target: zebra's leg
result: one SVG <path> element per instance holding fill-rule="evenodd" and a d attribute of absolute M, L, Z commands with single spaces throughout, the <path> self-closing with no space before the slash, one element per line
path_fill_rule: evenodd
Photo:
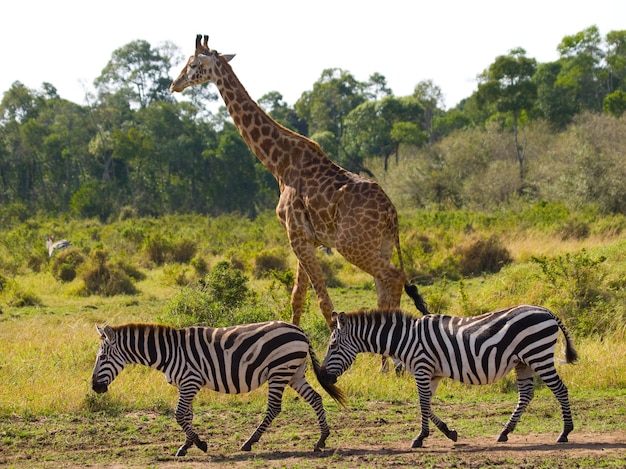
<path fill-rule="evenodd" d="M 456 442 L 458 437 L 456 430 L 450 430 L 445 422 L 444 422 L 433 412 L 431 407 L 431 411 L 430 418 L 431 420 L 441 432 L 445 434 L 449 439 Z M 434 396 L 439 383 L 442 377 L 433 377 L 431 381 L 431 396 Z"/>
<path fill-rule="evenodd" d="M 533 370 L 527 365 L 520 362 L 516 367 L 517 384 L 518 392 L 518 403 L 510 418 L 497 439 L 497 442 L 504 442 L 508 441 L 508 434 L 513 431 L 520 419 L 522 414 L 534 396 Z"/>
<path fill-rule="evenodd" d="M 281 412 L 282 400 L 282 396 L 287 383 L 281 378 L 280 382 L 275 375 L 269 377 L 268 384 L 268 403 L 266 413 L 262 421 L 250 437 L 240 448 L 243 451 L 250 451 L 254 443 L 258 442 L 263 433 L 265 432 L 275 417 Z"/>
<path fill-rule="evenodd" d="M 185 443 L 180 447 L 176 453 L 176 456 L 182 456 L 186 455 L 188 449 L 194 444 L 205 453 L 207 450 L 207 446 L 206 442 L 202 441 L 192 428 L 193 413 L 192 402 L 199 389 L 195 384 L 191 387 L 186 387 L 182 386 L 179 390 L 179 399 L 175 414 L 176 421 L 181 427 L 185 433 L 186 437 Z"/>
<path fill-rule="evenodd" d="M 291 384 L 291 386 L 296 392 L 302 396 L 307 403 L 312 407 L 316 414 L 321 434 L 319 439 L 314 446 L 314 451 L 318 452 L 325 447 L 325 442 L 330 434 L 330 430 L 327 423 L 325 410 L 323 404 L 322 397 L 309 384 L 304 377 L 304 368 L 303 368 L 297 372 L 302 375 L 297 377 Z"/>
<path fill-rule="evenodd" d="M 423 441 L 425 438 L 429 436 L 429 422 L 431 415 L 431 389 L 430 384 L 431 378 L 425 373 L 420 373 L 415 375 L 417 386 L 421 415 L 421 430 L 417 437 L 412 442 L 411 448 L 417 448 L 422 447 Z"/>
<path fill-rule="evenodd" d="M 540 376 L 546 385 L 553 393 L 560 404 L 564 427 L 562 432 L 558 437 L 557 442 L 567 442 L 569 433 L 574 429 L 567 387 L 565 385 L 560 378 L 553 363 L 549 367 L 545 366 L 537 367 L 536 371 Z"/>

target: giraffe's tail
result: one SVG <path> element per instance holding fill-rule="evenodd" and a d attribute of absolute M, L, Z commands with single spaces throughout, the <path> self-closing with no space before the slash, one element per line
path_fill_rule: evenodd
<path fill-rule="evenodd" d="M 430 314 L 426 303 L 420 294 L 419 294 L 417 286 L 406 282 L 404 287 L 405 291 L 413 300 L 417 309 L 423 314 L 426 315 Z"/>

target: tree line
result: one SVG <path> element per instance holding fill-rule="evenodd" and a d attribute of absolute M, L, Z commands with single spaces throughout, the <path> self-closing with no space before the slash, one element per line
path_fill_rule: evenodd
<path fill-rule="evenodd" d="M 275 181 L 247 148 L 222 106 L 217 113 L 207 112 L 207 103 L 218 99 L 213 86 L 190 87 L 177 102 L 169 92 L 171 66 L 182 61 L 181 51 L 169 42 L 155 47 L 141 39 L 117 49 L 94 82 L 96 93 L 86 95 L 86 106 L 62 99 L 53 85 L 46 82 L 36 91 L 16 81 L 3 95 L 0 105 L 0 221 L 23 220 L 35 213 L 65 214 L 105 221 L 120 216 L 157 216 L 173 213 L 223 214 L 235 212 L 250 217 L 275 205 L 278 189 Z M 499 56 L 478 77 L 478 90 L 452 108 L 444 110 L 442 90 L 432 81 L 419 82 L 411 96 L 395 97 L 384 76 L 374 72 L 366 82 L 357 81 L 350 72 L 337 68 L 323 70 L 319 79 L 290 107 L 277 90 L 260 97 L 259 104 L 278 122 L 317 141 L 332 159 L 353 172 L 379 177 L 370 167 L 378 161 L 384 173 L 406 148 L 410 158 L 432 158 L 428 164 L 418 160 L 424 182 L 431 185 L 437 199 L 436 181 L 442 177 L 442 167 L 454 174 L 454 158 L 439 162 L 432 150 L 476 132 L 497 131 L 510 142 L 517 169 L 519 195 L 528 194 L 528 145 L 524 131 L 540 124 L 555 134 L 563 132 L 582 114 L 609 115 L 619 119 L 626 109 L 626 31 L 611 31 L 603 38 L 595 25 L 564 38 L 558 46 L 559 57 L 555 62 L 539 63 L 519 47 Z M 420 206 L 430 203 L 423 196 L 412 201 Z M 467 203 L 461 198 L 456 198 L 455 207 Z M 617 205 L 616 211 L 626 210 L 626 203 Z"/>

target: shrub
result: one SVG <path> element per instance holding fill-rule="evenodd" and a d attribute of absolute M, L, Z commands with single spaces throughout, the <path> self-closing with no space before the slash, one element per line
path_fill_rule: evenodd
<path fill-rule="evenodd" d="M 558 232 L 560 236 L 563 241 L 571 239 L 580 240 L 584 239 L 588 237 L 590 233 L 590 228 L 588 224 L 583 222 L 577 221 L 569 221 L 559 229 Z"/>
<path fill-rule="evenodd" d="M 8 301 L 9 305 L 16 307 L 21 307 L 38 306 L 42 305 L 41 299 L 35 294 L 29 291 L 24 291 L 19 289 L 14 292 L 13 297 Z"/>
<path fill-rule="evenodd" d="M 214 327 L 220 327 L 238 324 L 257 322 L 275 319 L 275 315 L 265 303 L 257 301 L 257 297 L 247 287 L 248 278 L 239 270 L 234 268 L 227 262 L 223 261 L 217 264 L 206 277 L 196 284 L 183 289 L 174 297 L 166 309 L 163 320 L 179 327 L 183 327 L 191 325 L 208 325 Z"/>
<path fill-rule="evenodd" d="M 172 261 L 180 263 L 189 263 L 195 255 L 197 251 L 197 246 L 195 242 L 191 240 L 187 239 L 182 239 L 172 247 L 171 257 Z"/>
<path fill-rule="evenodd" d="M 271 252 L 262 252 L 255 257 L 253 275 L 257 279 L 270 277 L 272 271 L 283 272 L 288 271 L 287 263 L 285 256 Z"/>
<path fill-rule="evenodd" d="M 54 257 L 52 258 L 51 271 L 55 278 L 63 282 L 70 282 L 77 276 L 77 268 L 84 263 L 84 256 L 75 248 L 70 247 L 61 251 L 56 252 Z"/>
<path fill-rule="evenodd" d="M 151 261 L 157 265 L 161 265 L 164 264 L 170 255 L 173 249 L 173 245 L 171 241 L 158 234 L 157 235 L 147 238 L 145 242 L 145 247 L 144 249 Z"/>
<path fill-rule="evenodd" d="M 215 265 L 211 271 L 205 278 L 203 282 L 205 290 L 215 302 L 229 308 L 236 307 L 244 303 L 250 299 L 252 294 L 247 285 L 248 279 L 240 270 L 231 267 L 228 262 L 222 261 Z"/>
<path fill-rule="evenodd" d="M 460 246 L 455 249 L 455 252 L 459 257 L 458 265 L 460 273 L 465 276 L 474 276 L 486 273 L 496 273 L 500 271 L 503 266 L 512 262 L 512 258 L 507 248 L 501 244 L 500 240 L 494 235 L 486 239 L 478 239 L 473 241 L 466 245 Z"/>
<path fill-rule="evenodd" d="M 119 264 L 115 264 L 108 261 L 108 252 L 102 249 L 95 249 L 91 255 L 89 261 L 82 271 L 81 277 L 84 282 L 86 292 L 89 294 L 96 294 L 104 296 L 112 296 L 122 294 L 136 294 L 137 290 L 132 282 L 131 278 Z"/>
<path fill-rule="evenodd" d="M 568 322 L 568 326 L 583 335 L 605 331 L 611 328 L 611 315 L 606 313 L 606 300 L 609 296 L 606 292 L 603 284 L 607 274 L 602 265 L 607 258 L 603 256 L 593 257 L 584 249 L 582 250 L 575 254 L 567 253 L 550 259 L 544 256 L 531 258 L 532 262 L 538 264 L 541 269 L 543 279 L 547 281 L 549 287 L 552 291 L 553 302 L 562 318 Z"/>

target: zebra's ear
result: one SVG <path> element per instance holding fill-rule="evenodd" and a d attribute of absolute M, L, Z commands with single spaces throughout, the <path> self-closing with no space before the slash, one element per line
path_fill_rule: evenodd
<path fill-rule="evenodd" d="M 332 311 L 331 316 L 331 331 L 336 329 L 337 327 L 337 322 L 338 314 L 336 311 Z"/>
<path fill-rule="evenodd" d="M 115 341 L 115 332 L 111 326 L 107 325 L 106 324 L 103 330 L 103 338 L 106 338 L 110 343 L 114 343 Z"/>
<path fill-rule="evenodd" d="M 340 312 L 337 317 L 337 320 L 336 320 L 338 328 L 341 329 L 345 327 L 346 319 L 346 313 L 344 312 Z"/>
<path fill-rule="evenodd" d="M 104 339 L 105 335 L 103 328 L 100 327 L 96 324 L 95 326 L 99 335 L 100 335 L 102 339 L 103 337 Z"/>

